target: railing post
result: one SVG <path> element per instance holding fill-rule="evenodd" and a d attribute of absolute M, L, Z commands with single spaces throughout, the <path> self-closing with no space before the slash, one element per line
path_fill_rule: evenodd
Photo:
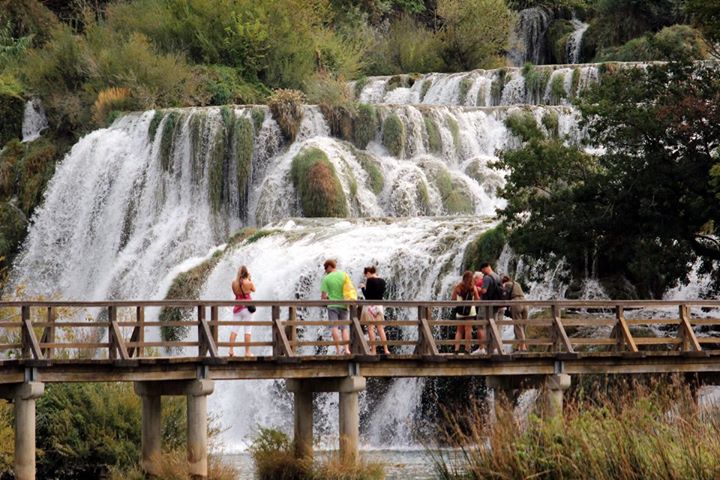
<path fill-rule="evenodd" d="M 679 335 L 682 340 L 681 346 L 683 351 L 694 351 L 698 352 L 702 350 L 690 322 L 690 314 L 688 305 L 681 305 L 679 307 L 679 312 L 680 322 L 678 332 Z"/>
<path fill-rule="evenodd" d="M 211 306 L 211 320 L 212 324 L 210 328 L 213 340 L 216 346 L 219 340 L 219 311 L 218 306 L 214 305 L 215 306 Z"/>
<path fill-rule="evenodd" d="M 349 312 L 350 321 L 351 323 L 349 332 L 350 336 L 350 349 L 352 354 L 366 355 L 370 355 L 370 349 L 361 326 L 358 313 L 359 311 L 358 305 L 354 304 L 350 305 Z"/>
<path fill-rule="evenodd" d="M 418 339 L 414 353 L 416 355 L 439 355 L 439 352 L 435 343 L 431 328 L 429 324 L 430 312 L 430 308 L 426 306 L 418 306 Z"/>
<path fill-rule="evenodd" d="M 563 345 L 568 353 L 575 353 L 571 343 L 561 320 L 560 308 L 557 304 L 553 304 L 552 307 L 553 327 L 552 331 L 553 349 L 556 352 L 560 352 Z"/>
<path fill-rule="evenodd" d="M 290 357 L 294 356 L 293 350 L 286 336 L 285 328 L 280 319 L 280 307 L 276 305 L 271 307 L 272 319 L 272 327 L 273 349 L 273 356 L 280 357 Z"/>
<path fill-rule="evenodd" d="M 198 305 L 197 310 L 197 328 L 198 350 L 198 356 L 202 357 L 206 356 L 208 351 L 208 347 L 202 325 L 205 320 L 205 309 L 204 305 Z"/>
<path fill-rule="evenodd" d="M 624 316 L 624 310 L 622 306 L 618 305 L 616 308 L 616 316 L 617 322 L 613 330 L 616 336 L 616 351 L 623 351 L 625 345 L 633 352 L 638 352 L 638 348 L 633 338 L 626 320 Z"/>
<path fill-rule="evenodd" d="M 30 307 L 24 304 L 21 308 L 22 325 L 21 330 L 21 346 L 23 357 L 28 358 L 42 359 L 44 358 L 38 342 L 34 332 L 30 317 Z"/>
<path fill-rule="evenodd" d="M 46 326 L 43 332 L 40 343 L 43 344 L 51 344 L 55 342 L 55 314 L 54 307 L 51 306 L 47 308 L 47 320 L 48 326 Z M 46 359 L 52 358 L 53 354 L 53 347 L 46 347 L 40 349 Z"/>
<path fill-rule="evenodd" d="M 109 325 L 108 329 L 109 351 L 108 355 L 110 359 L 115 360 L 119 357 L 123 360 L 129 360 L 129 355 L 127 351 L 122 337 L 122 333 L 117 322 L 117 307 L 113 305 L 108 307 L 108 315 Z"/>
<path fill-rule="evenodd" d="M 286 335 L 291 343 L 297 342 L 297 325 L 294 323 L 297 322 L 297 310 L 295 306 L 290 306 L 289 309 L 288 320 L 293 324 L 285 328 Z"/>

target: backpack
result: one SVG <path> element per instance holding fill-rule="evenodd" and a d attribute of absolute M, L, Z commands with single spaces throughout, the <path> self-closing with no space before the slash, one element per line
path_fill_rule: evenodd
<path fill-rule="evenodd" d="M 511 282 L 507 287 L 502 287 L 501 290 L 501 295 L 500 299 L 503 300 L 511 300 L 512 298 L 512 292 L 515 282 Z"/>
<path fill-rule="evenodd" d="M 486 298 L 483 300 L 503 300 L 503 289 L 500 284 L 500 280 L 498 275 L 494 272 L 488 275 L 492 280 L 486 293 Z"/>
<path fill-rule="evenodd" d="M 348 274 L 346 272 L 345 275 L 343 285 L 343 300 L 357 300 L 358 296 L 357 297 L 357 292 Z"/>

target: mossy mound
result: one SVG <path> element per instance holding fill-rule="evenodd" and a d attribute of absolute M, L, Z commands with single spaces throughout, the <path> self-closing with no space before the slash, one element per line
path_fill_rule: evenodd
<path fill-rule="evenodd" d="M 474 202 L 471 194 L 466 184 L 459 180 L 453 178 L 450 172 L 443 166 L 432 168 L 432 179 L 440 194 L 445 212 L 451 215 L 458 214 L 469 214 L 475 212 Z"/>
<path fill-rule="evenodd" d="M 378 161 L 366 152 L 358 150 L 352 150 L 355 157 L 367 174 L 367 178 L 366 183 L 367 187 L 377 195 L 381 192 L 384 186 L 384 178 L 380 167 Z"/>
<path fill-rule="evenodd" d="M 286 89 L 277 89 L 268 99 L 268 106 L 285 139 L 291 142 L 295 140 L 300 127 L 304 112 L 303 107 L 304 97 L 301 91 Z"/>
<path fill-rule="evenodd" d="M 464 256 L 463 265 L 463 270 L 469 270 L 476 271 L 483 262 L 487 262 L 494 264 L 497 262 L 507 241 L 507 234 L 503 225 L 499 225 L 486 231 L 481 234 L 467 246 Z"/>
<path fill-rule="evenodd" d="M 465 105 L 467 98 L 468 93 L 473 83 L 472 79 L 466 76 L 461 79 L 459 86 L 459 105 Z"/>
<path fill-rule="evenodd" d="M 179 128 L 181 118 L 181 114 L 175 111 L 171 111 L 165 115 L 164 120 L 162 123 L 162 135 L 160 147 L 160 159 L 161 165 L 164 171 L 170 171 L 172 164 L 173 149 L 176 132 Z"/>
<path fill-rule="evenodd" d="M 353 129 L 353 143 L 359 148 L 365 148 L 376 136 L 379 124 L 377 110 L 373 105 L 365 104 L 360 104 L 357 108 L 357 116 L 354 122 Z"/>
<path fill-rule="evenodd" d="M 498 71 L 498 72 L 496 77 L 492 80 L 491 87 L 491 95 L 492 105 L 500 105 L 504 88 L 508 80 L 506 70 L 502 69 Z"/>
<path fill-rule="evenodd" d="M 178 274 L 173 281 L 165 297 L 166 300 L 189 299 L 194 299 L 198 298 L 200 291 L 210 274 L 217 264 L 221 256 L 220 254 L 216 254 L 199 265 L 185 272 Z M 195 314 L 193 308 L 186 308 L 168 307 L 161 310 L 159 317 L 160 322 L 176 322 L 188 320 Z M 164 341 L 180 341 L 189 333 L 189 327 L 183 326 L 161 326 L 161 336 Z"/>
<path fill-rule="evenodd" d="M 398 115 L 394 113 L 390 113 L 385 119 L 383 123 L 383 130 L 382 143 L 394 157 L 402 157 L 406 140 L 406 130 L 404 125 Z"/>
<path fill-rule="evenodd" d="M 446 122 L 452 136 L 455 150 L 460 152 L 461 147 L 460 130 L 459 125 L 456 119 L 450 116 L 446 116 Z"/>
<path fill-rule="evenodd" d="M 293 159 L 290 174 L 299 198 L 303 214 L 308 217 L 344 217 L 348 215 L 346 198 L 334 167 L 322 150 L 315 148 L 310 148 L 302 151 Z"/>
<path fill-rule="evenodd" d="M 517 137 L 522 141 L 528 141 L 532 139 L 537 139 L 542 137 L 542 133 L 533 114 L 529 111 L 522 111 L 518 112 L 514 112 L 505 119 L 505 124 L 512 134 Z"/>
<path fill-rule="evenodd" d="M 20 96 L 14 95 L 0 91 L 0 119 L 3 119 L 0 123 L 0 146 L 13 139 L 20 139 L 22 136 L 22 124 L 24 112 L 24 101 Z"/>
<path fill-rule="evenodd" d="M 253 125 L 250 119 L 242 117 L 237 119 L 234 123 L 233 136 L 233 148 L 235 156 L 237 179 L 237 185 L 240 203 L 240 211 L 242 215 L 246 215 L 247 211 L 247 201 L 252 170 L 252 162 L 254 146 L 254 132 Z"/>
<path fill-rule="evenodd" d="M 541 103 L 551 74 L 550 70 L 546 68 L 538 67 L 528 63 L 523 67 L 522 71 L 525 81 L 526 98 L 532 99 L 535 103 Z"/>
<path fill-rule="evenodd" d="M 425 113 L 424 118 L 424 123 L 426 132 L 427 146 L 427 150 L 432 153 L 438 154 L 442 153 L 442 140 L 439 128 L 432 117 Z"/>
<path fill-rule="evenodd" d="M 148 135 L 151 141 L 154 140 L 155 136 L 164 116 L 164 112 L 161 110 L 155 110 L 153 117 L 149 124 L 148 131 Z"/>

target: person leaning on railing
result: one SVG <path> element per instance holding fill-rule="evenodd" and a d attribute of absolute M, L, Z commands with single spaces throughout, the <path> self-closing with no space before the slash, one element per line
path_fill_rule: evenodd
<path fill-rule="evenodd" d="M 514 323 L 513 327 L 515 339 L 523 342 L 526 338 L 524 324 L 515 323 L 519 320 L 525 322 L 528 318 L 528 307 L 525 305 L 510 305 L 510 312 Z M 521 286 L 518 282 L 512 280 L 509 276 L 505 275 L 502 279 L 503 288 L 506 293 L 505 297 L 510 300 L 525 300 L 525 296 Z M 517 351 L 528 351 L 526 343 L 517 343 Z"/>

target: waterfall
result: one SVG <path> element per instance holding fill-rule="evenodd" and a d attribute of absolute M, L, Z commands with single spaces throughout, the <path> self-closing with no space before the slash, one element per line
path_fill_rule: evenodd
<path fill-rule="evenodd" d="M 532 7 L 520 11 L 518 15 L 518 20 L 512 43 L 516 43 L 509 54 L 509 58 L 512 64 L 519 67 L 528 62 L 538 65 L 545 63 L 547 55 L 547 33 L 552 17 L 552 13 L 547 9 L 543 7 Z"/>
<path fill-rule="evenodd" d="M 38 99 L 33 99 L 26 102 L 24 109 L 24 114 L 22 124 L 22 142 L 30 142 L 38 138 L 43 130 L 47 128 L 48 124 L 43 107 Z"/>
<path fill-rule="evenodd" d="M 323 275 L 322 264 L 326 258 L 336 258 L 339 268 L 347 272 L 356 284 L 361 281 L 363 266 L 376 265 L 381 276 L 385 278 L 393 299 L 404 300 L 419 298 L 437 299 L 448 298 L 453 285 L 457 281 L 467 243 L 494 224 L 490 219 L 477 217 L 331 220 L 327 219 L 292 219 L 266 226 L 267 235 L 227 248 L 202 289 L 201 298 L 214 299 L 233 299 L 230 284 L 240 265 L 247 265 L 257 289 L 254 298 L 271 299 L 320 299 L 320 283 Z M 291 430 L 291 402 L 278 393 L 283 390 L 282 382 L 262 381 L 243 381 L 218 384 L 217 392 L 210 398 L 212 411 L 219 412 L 227 431 L 223 434 L 225 442 L 231 449 L 239 449 L 256 424 L 274 425 Z M 364 398 L 369 420 L 363 424 L 363 442 L 368 445 L 410 445 L 413 441 L 413 422 L 417 424 L 424 379 L 394 381 L 384 396 L 368 407 Z M 329 420 L 324 434 L 337 435 L 336 411 L 333 407 L 334 396 L 327 395 L 316 401 L 318 418 Z M 307 327 L 302 338 L 330 340 L 328 328 Z M 317 319 L 326 314 L 320 308 L 299 310 L 300 319 Z M 270 329 L 256 330 L 252 340 L 269 341 L 271 337 Z M 393 333 L 410 339 L 417 338 L 416 329 L 409 328 Z M 400 318 L 415 318 L 416 312 L 397 309 L 393 314 Z M 266 318 L 270 313 L 267 308 L 257 308 L 256 318 Z M 232 317 L 231 308 L 220 311 L 220 318 L 228 320 Z M 220 339 L 229 338 L 230 327 L 220 328 Z M 314 348 L 304 347 L 304 354 L 313 354 Z M 268 347 L 254 354 L 270 354 Z"/>
<path fill-rule="evenodd" d="M 574 17 L 570 20 L 575 31 L 568 37 L 566 48 L 566 55 L 568 63 L 574 64 L 578 64 L 579 62 L 582 43 L 582 38 L 590 24 L 582 22 Z"/>

